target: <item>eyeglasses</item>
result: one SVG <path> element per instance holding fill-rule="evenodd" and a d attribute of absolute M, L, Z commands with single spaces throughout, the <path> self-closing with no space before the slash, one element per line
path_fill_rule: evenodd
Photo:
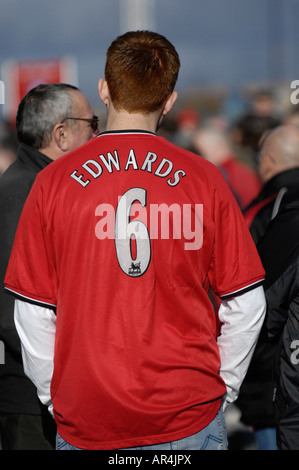
<path fill-rule="evenodd" d="M 62 120 L 61 123 L 65 122 L 65 121 L 70 119 L 73 120 L 80 120 L 89 122 L 91 127 L 94 132 L 97 132 L 98 130 L 98 128 L 99 120 L 97 116 L 93 116 L 93 117 L 89 119 L 87 118 L 83 118 L 67 117 Z"/>

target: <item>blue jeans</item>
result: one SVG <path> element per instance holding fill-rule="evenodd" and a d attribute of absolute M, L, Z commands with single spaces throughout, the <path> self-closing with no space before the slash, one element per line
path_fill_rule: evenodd
<path fill-rule="evenodd" d="M 259 450 L 277 450 L 276 432 L 276 428 L 266 428 L 255 431 L 254 435 L 258 445 Z"/>
<path fill-rule="evenodd" d="M 166 443 L 123 449 L 118 450 L 227 450 L 228 446 L 225 422 L 222 406 L 215 418 L 202 430 L 195 434 L 179 440 Z M 56 450 L 81 450 L 71 445 L 66 442 L 57 433 L 56 444 Z"/>

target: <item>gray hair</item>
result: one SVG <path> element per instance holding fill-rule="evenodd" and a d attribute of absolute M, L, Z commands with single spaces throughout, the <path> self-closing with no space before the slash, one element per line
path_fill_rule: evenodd
<path fill-rule="evenodd" d="M 75 90 L 79 91 L 77 87 L 62 83 L 56 83 L 52 84 L 41 84 L 29 91 L 21 101 L 18 108 L 16 119 L 16 129 L 19 142 L 26 144 L 34 148 L 39 149 L 45 148 L 50 143 L 52 136 L 52 132 L 55 125 L 71 115 L 72 105 L 72 97 L 70 91 Z"/>

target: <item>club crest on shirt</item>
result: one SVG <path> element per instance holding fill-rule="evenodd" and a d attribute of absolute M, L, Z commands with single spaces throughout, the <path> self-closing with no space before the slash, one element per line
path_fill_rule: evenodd
<path fill-rule="evenodd" d="M 128 271 L 128 274 L 131 276 L 139 276 L 141 273 L 140 262 L 136 263 L 132 262 L 130 267 Z"/>

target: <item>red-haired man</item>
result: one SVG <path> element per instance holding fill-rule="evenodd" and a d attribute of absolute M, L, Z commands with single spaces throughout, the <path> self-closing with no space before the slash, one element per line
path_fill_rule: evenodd
<path fill-rule="evenodd" d="M 155 134 L 163 118 L 171 109 L 177 97 L 175 89 L 180 63 L 175 47 L 164 37 L 154 32 L 136 31 L 119 36 L 108 49 L 104 79 L 99 80 L 99 94 L 107 109 L 107 129 L 94 140 L 56 162 L 38 177 L 22 216 L 5 282 L 6 289 L 21 299 L 16 302 L 15 318 L 23 346 L 27 373 L 37 385 L 40 398 L 52 408 L 58 428 L 57 449 L 122 449 L 135 447 L 149 449 L 227 449 L 222 403 L 234 401 L 252 353 L 263 320 L 265 305 L 262 282 L 265 275 L 254 245 L 236 202 L 217 168 L 196 155 L 175 146 Z M 217 323 L 209 295 L 210 286 L 223 300 L 220 310 L 221 336 L 217 337 Z"/>

